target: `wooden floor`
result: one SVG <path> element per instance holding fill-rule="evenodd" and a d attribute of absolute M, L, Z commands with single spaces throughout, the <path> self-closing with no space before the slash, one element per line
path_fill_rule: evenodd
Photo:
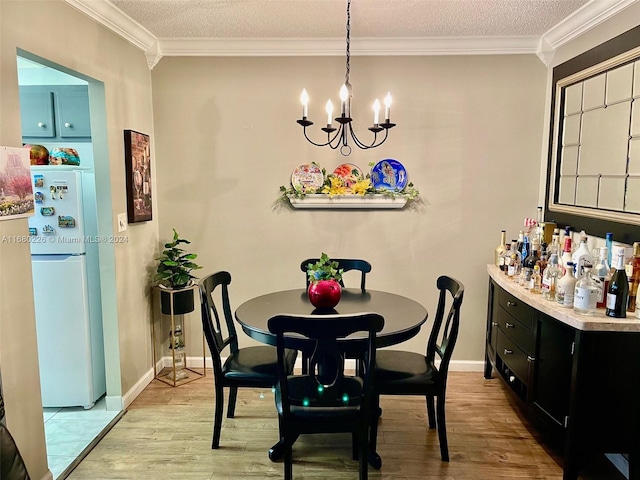
<path fill-rule="evenodd" d="M 123 479 L 133 480 L 283 478 L 283 463 L 272 463 L 267 456 L 267 449 L 277 441 L 277 421 L 272 392 L 249 389 L 240 389 L 235 419 L 224 419 L 220 450 L 211 450 L 213 411 L 213 379 L 209 371 L 207 377 L 175 388 L 154 380 L 132 404 L 125 415 L 68 477 L 72 480 Z M 562 479 L 559 452 L 542 443 L 535 430 L 519 412 L 517 406 L 500 379 L 485 380 L 481 373 L 451 372 L 449 379 L 447 409 L 450 462 L 441 462 L 436 431 L 427 429 L 424 399 L 417 397 L 382 397 L 383 416 L 380 424 L 378 450 L 383 462 L 381 470 L 368 469 L 370 479 L 472 480 L 517 479 Z M 354 479 L 358 478 L 356 461 L 351 460 L 351 441 L 348 435 L 301 436 L 294 446 L 294 478 L 321 479 Z M 618 480 L 625 478 L 603 458 L 595 458 L 584 470 L 582 480 Z"/>

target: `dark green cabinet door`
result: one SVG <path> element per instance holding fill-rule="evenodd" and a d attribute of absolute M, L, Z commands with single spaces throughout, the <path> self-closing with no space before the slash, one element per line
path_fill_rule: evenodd
<path fill-rule="evenodd" d="M 50 139 L 56 137 L 56 132 L 54 120 L 54 113 L 53 92 L 49 91 L 44 91 L 40 88 L 22 87 L 20 90 L 20 100 L 21 118 L 22 136 L 35 138 Z"/>
<path fill-rule="evenodd" d="M 558 427 L 563 428 L 565 423 L 565 418 L 569 413 L 569 406 L 571 390 L 574 355 L 575 330 L 546 315 L 540 314 L 538 326 L 538 346 L 535 359 L 534 386 L 532 396 L 534 405 L 549 419 Z"/>

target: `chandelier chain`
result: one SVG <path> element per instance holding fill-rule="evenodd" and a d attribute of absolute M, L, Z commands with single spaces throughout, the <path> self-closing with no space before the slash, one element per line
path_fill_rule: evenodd
<path fill-rule="evenodd" d="M 345 84 L 349 86 L 350 64 L 350 12 L 351 0 L 348 0 L 347 9 L 347 13 L 346 36 L 346 65 Z"/>

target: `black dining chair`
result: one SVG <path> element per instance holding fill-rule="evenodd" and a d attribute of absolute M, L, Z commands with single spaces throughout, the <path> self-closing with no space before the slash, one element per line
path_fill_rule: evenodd
<path fill-rule="evenodd" d="M 366 275 L 367 273 L 371 272 L 372 266 L 368 261 L 361 259 L 331 259 L 338 263 L 338 268 L 342 269 L 345 273 L 349 271 L 356 270 L 361 272 L 360 290 L 365 291 Z M 316 258 L 310 258 L 302 262 L 300 266 L 301 271 L 305 273 L 306 286 L 308 289 L 309 283 L 309 279 L 306 272 L 309 264 L 315 263 L 320 259 Z M 345 286 L 342 279 L 339 284 L 344 288 Z"/>
<path fill-rule="evenodd" d="M 276 349 L 271 346 L 255 346 L 239 348 L 237 335 L 230 306 L 228 287 L 231 281 L 231 274 L 225 271 L 220 271 L 200 279 L 199 286 L 201 301 L 201 314 L 204 334 L 211 353 L 215 391 L 215 409 L 212 448 L 219 449 L 224 401 L 224 387 L 229 387 L 229 401 L 227 411 L 227 418 L 234 418 L 238 387 L 272 388 L 278 381 L 278 361 Z M 296 350 L 285 350 L 283 358 L 283 366 L 290 374 L 293 370 L 297 354 Z M 228 353 L 223 365 L 222 352 L 228 347 Z M 222 323 L 216 302 L 222 306 Z"/>
<path fill-rule="evenodd" d="M 269 331 L 277 335 L 278 367 L 279 378 L 275 397 L 279 420 L 279 430 L 284 452 L 284 479 L 292 479 L 292 447 L 300 434 L 352 432 L 352 457 L 359 460 L 359 478 L 363 480 L 368 478 L 368 433 L 372 419 L 373 391 L 373 378 L 376 350 L 376 335 L 384 327 L 384 318 L 375 312 L 339 315 L 276 315 L 268 320 Z M 313 354 L 309 358 L 309 374 L 290 375 L 287 370 L 285 343 L 288 332 L 308 338 L 312 345 Z M 366 332 L 367 336 L 350 346 L 366 359 L 362 377 L 344 375 L 344 355 L 339 340 L 357 332 Z"/>
<path fill-rule="evenodd" d="M 449 461 L 445 415 L 445 399 L 449 364 L 459 331 L 460 308 L 463 300 L 464 288 L 463 284 L 457 280 L 447 276 L 440 276 L 437 280 L 439 295 L 438 305 L 433 326 L 428 341 L 425 355 L 412 352 L 382 349 L 377 352 L 375 379 L 376 401 L 379 401 L 379 395 L 425 395 L 429 427 L 432 429 L 437 427 L 442 461 Z M 377 403 L 373 410 L 375 418 L 372 423 L 371 438 L 371 449 L 375 451 L 378 419 L 381 413 Z M 435 362 L 436 354 L 440 361 L 438 366 Z"/>

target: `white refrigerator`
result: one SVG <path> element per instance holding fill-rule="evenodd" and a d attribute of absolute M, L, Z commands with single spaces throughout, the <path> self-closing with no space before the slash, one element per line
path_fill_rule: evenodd
<path fill-rule="evenodd" d="M 31 167 L 34 188 L 35 214 L 29 220 L 29 226 L 40 377 L 43 407 L 81 406 L 89 409 L 106 391 L 104 349 L 101 311 L 97 229 L 93 172 L 70 166 Z"/>

